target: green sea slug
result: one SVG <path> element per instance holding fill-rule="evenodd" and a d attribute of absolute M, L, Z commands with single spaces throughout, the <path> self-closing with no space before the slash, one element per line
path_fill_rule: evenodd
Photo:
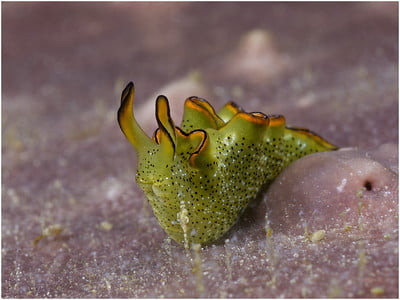
<path fill-rule="evenodd" d="M 318 135 L 306 129 L 285 127 L 285 117 L 279 115 L 267 115 L 259 112 L 247 113 L 232 102 L 228 103 L 217 113 L 206 100 L 196 97 L 190 97 L 185 101 L 183 120 L 180 127 L 176 126 L 170 116 L 169 102 L 165 96 L 158 96 L 156 103 L 156 117 L 159 127 L 155 132 L 153 138 L 149 138 L 136 122 L 133 112 L 134 86 L 131 81 L 121 94 L 121 105 L 118 111 L 118 120 L 122 131 L 137 151 L 138 158 L 137 183 L 143 190 L 161 226 L 171 238 L 187 247 L 193 243 L 209 244 L 217 240 L 232 227 L 249 203 L 267 185 L 291 162 L 311 153 L 338 149 Z"/>

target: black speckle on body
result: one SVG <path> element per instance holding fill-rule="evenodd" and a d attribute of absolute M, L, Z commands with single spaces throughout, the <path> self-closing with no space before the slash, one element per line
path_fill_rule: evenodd
<path fill-rule="evenodd" d="M 155 214 L 164 230 L 177 242 L 184 244 L 184 234 L 179 216 L 183 209 L 187 211 L 188 222 L 185 226 L 189 244 L 194 243 L 207 244 L 216 240 L 224 234 L 236 221 L 250 201 L 255 198 L 261 187 L 269 183 L 291 162 L 307 154 L 322 150 L 302 140 L 289 135 L 285 137 L 277 135 L 262 141 L 257 135 L 239 136 L 234 134 L 223 136 L 216 134 L 211 135 L 213 151 L 213 157 L 209 157 L 207 162 L 201 169 L 192 167 L 188 163 L 189 156 L 194 150 L 193 146 L 185 145 L 186 149 L 180 149 L 179 143 L 173 161 L 164 162 L 155 160 L 158 155 L 157 151 L 149 151 L 147 156 L 141 159 L 137 176 L 137 181 L 147 196 Z"/>

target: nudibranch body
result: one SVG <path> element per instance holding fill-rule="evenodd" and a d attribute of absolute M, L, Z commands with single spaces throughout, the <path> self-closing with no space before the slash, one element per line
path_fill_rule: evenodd
<path fill-rule="evenodd" d="M 185 102 L 183 120 L 180 127 L 175 126 L 171 119 L 168 101 L 165 96 L 159 96 L 156 101 L 156 118 L 159 126 L 152 139 L 148 137 L 136 122 L 133 113 L 134 86 L 131 81 L 124 90 L 121 97 L 121 106 L 118 112 L 118 120 L 121 128 L 127 138 L 136 149 L 138 156 L 138 168 L 135 180 L 143 190 L 148 199 L 156 217 L 162 227 L 171 238 L 187 247 L 193 243 L 208 244 L 215 241 L 231 228 L 251 200 L 291 162 L 310 153 L 338 149 L 314 133 L 306 129 L 285 127 L 285 118 L 280 115 L 268 116 L 262 113 L 247 113 L 230 101 L 217 114 L 206 100 L 195 97 L 188 98 Z"/>

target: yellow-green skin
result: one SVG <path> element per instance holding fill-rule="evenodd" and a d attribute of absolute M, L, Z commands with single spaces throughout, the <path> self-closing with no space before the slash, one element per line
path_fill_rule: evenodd
<path fill-rule="evenodd" d="M 156 116 L 159 127 L 151 140 L 143 131 L 137 123 L 133 114 L 134 83 L 129 83 L 122 94 L 118 118 L 121 129 L 137 151 L 138 159 L 137 183 L 143 189 L 160 224 L 170 237 L 179 243 L 187 246 L 193 243 L 208 244 L 215 241 L 231 228 L 251 200 L 291 162 L 308 154 L 321 151 L 333 150 L 337 148 L 309 130 L 296 128 L 286 128 L 284 116 L 268 116 L 262 113 L 247 113 L 231 102 L 225 105 L 217 114 L 208 102 L 195 96 L 186 99 L 182 124 L 180 128 L 174 125 L 170 117 L 169 105 L 166 96 L 158 96 L 156 103 Z"/>

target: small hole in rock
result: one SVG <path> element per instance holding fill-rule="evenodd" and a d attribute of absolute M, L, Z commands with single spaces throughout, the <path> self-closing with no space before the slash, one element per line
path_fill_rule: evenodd
<path fill-rule="evenodd" d="M 364 186 L 367 191 L 372 191 L 372 183 L 369 181 L 365 181 Z"/>

